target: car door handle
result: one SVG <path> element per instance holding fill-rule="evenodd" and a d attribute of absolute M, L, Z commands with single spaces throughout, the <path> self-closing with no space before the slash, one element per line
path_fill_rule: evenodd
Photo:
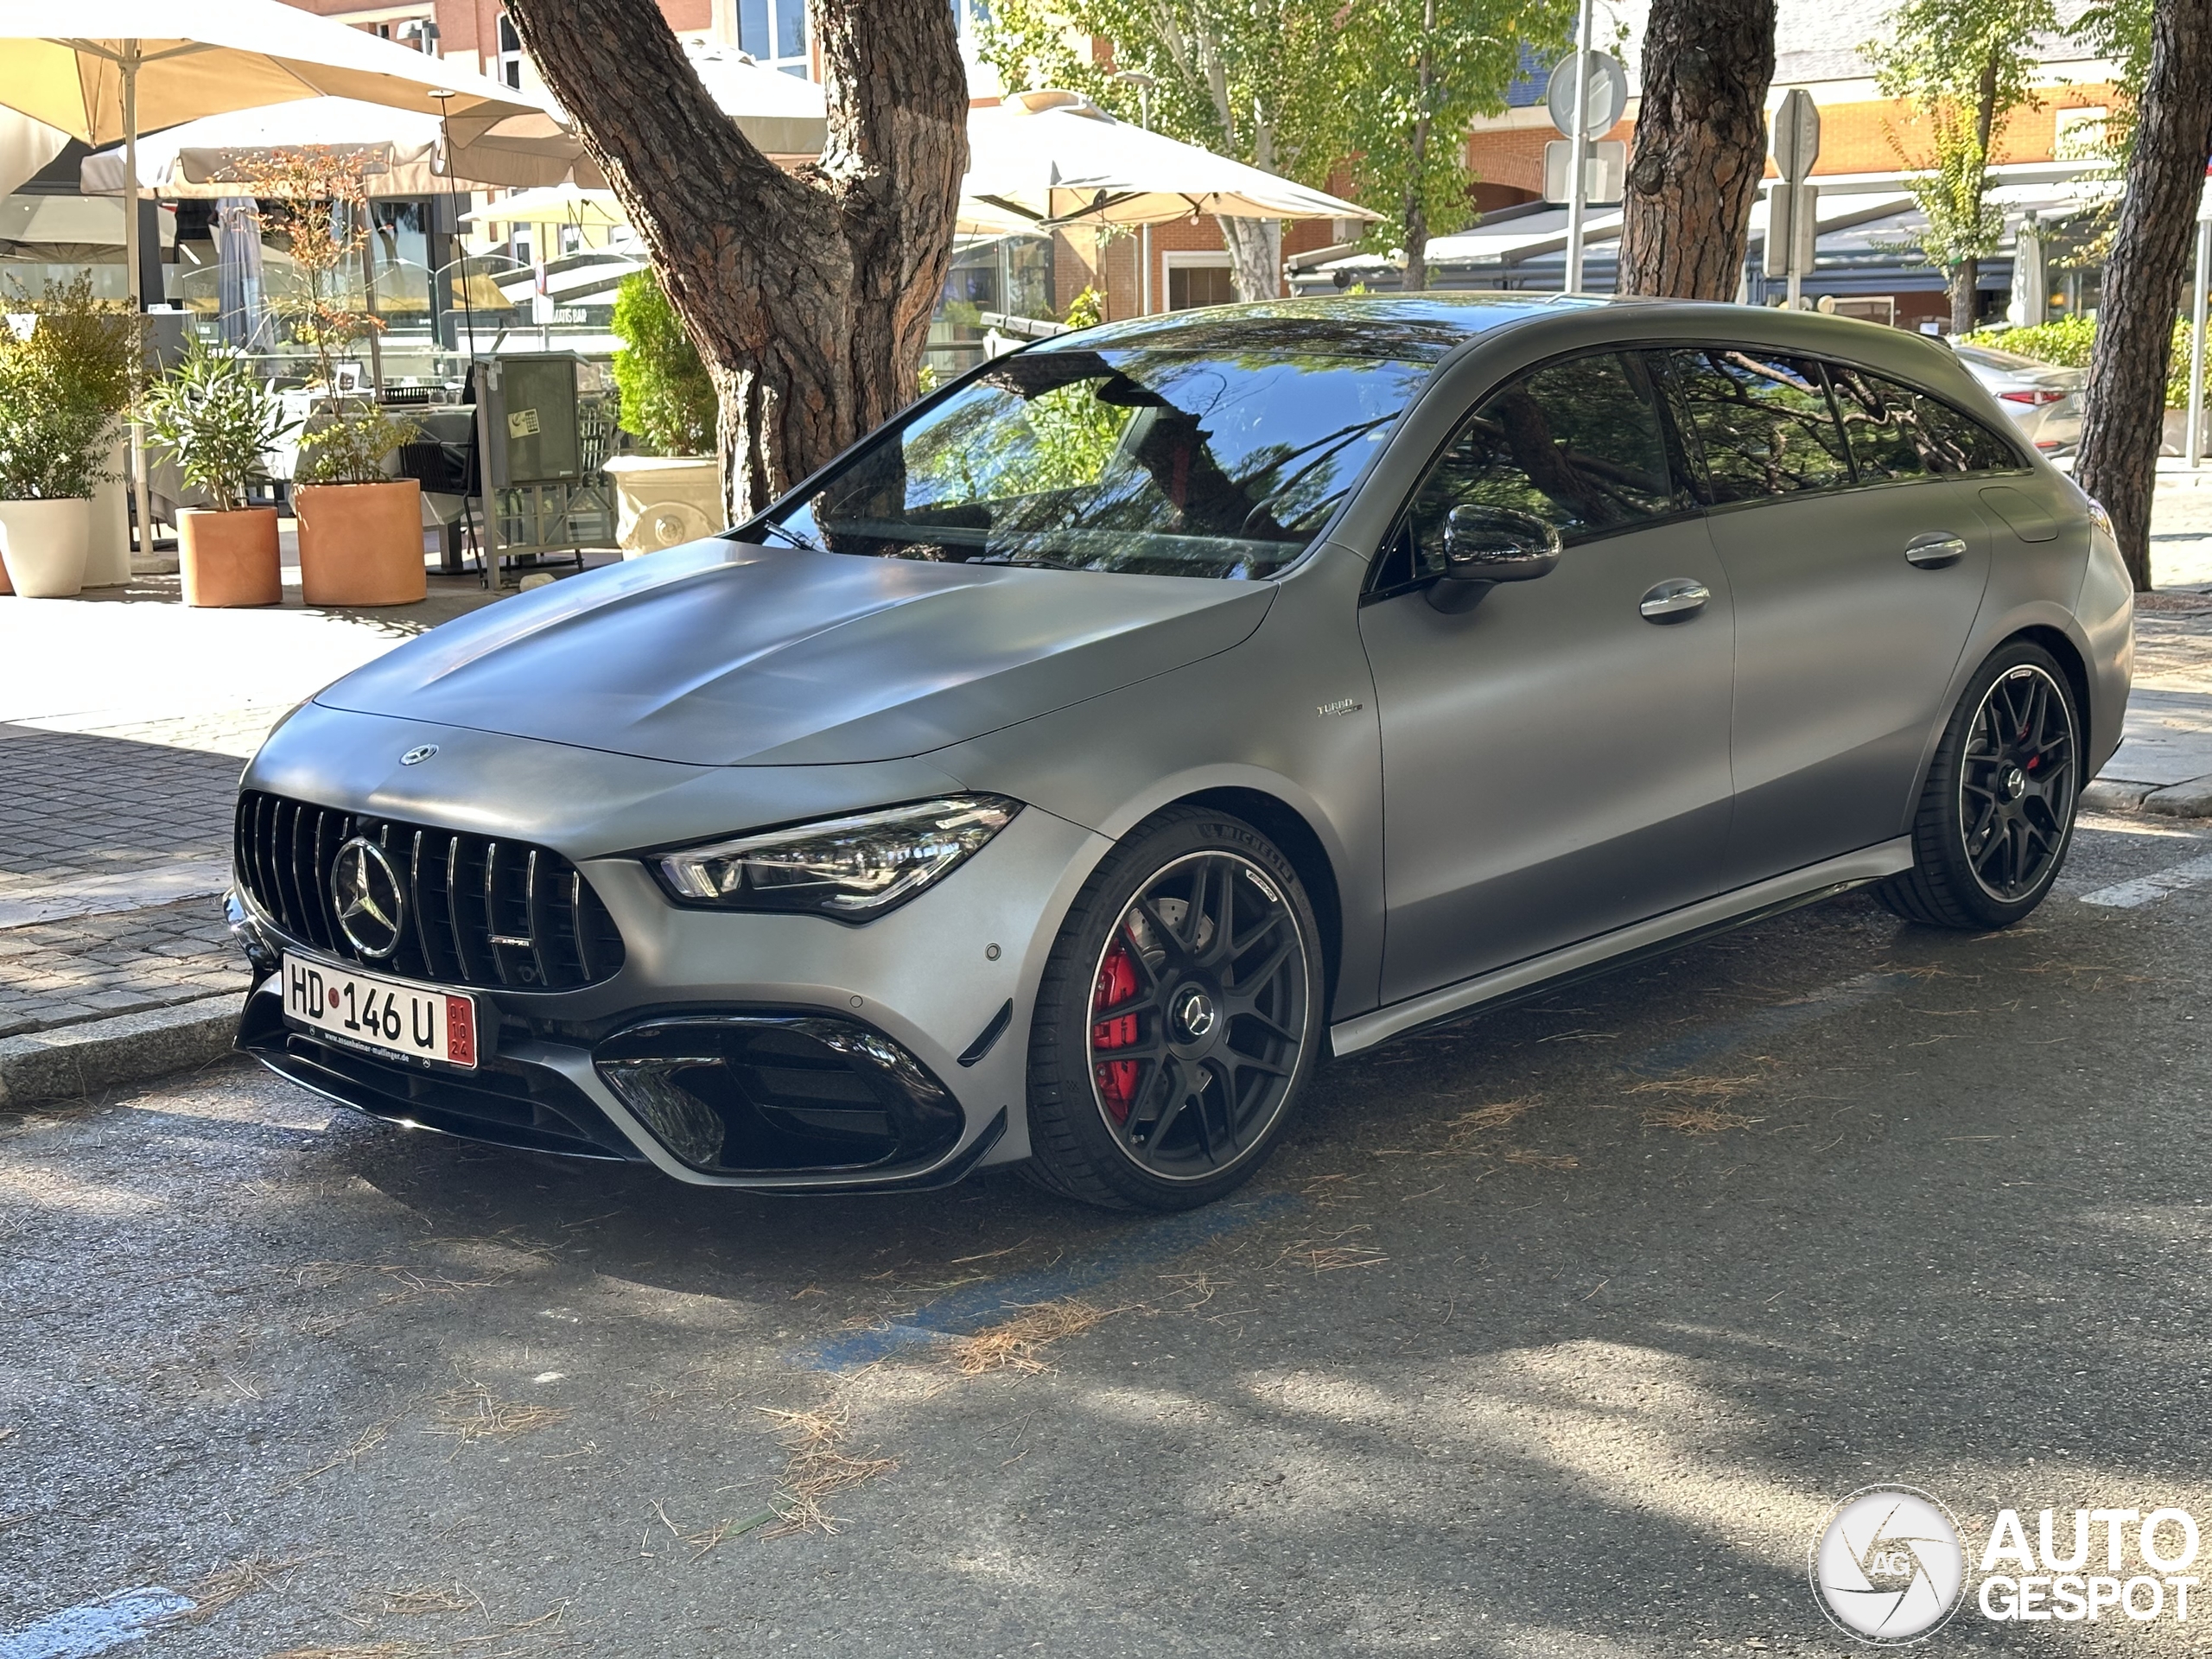
<path fill-rule="evenodd" d="M 1671 579 L 1655 585 L 1643 595 L 1639 604 L 1640 613 L 1645 620 L 1663 625 L 1684 620 L 1700 613 L 1712 597 L 1707 587 L 1691 579 Z"/>
<path fill-rule="evenodd" d="M 1966 555 L 1968 548 L 1965 540 L 1955 534 L 1938 531 L 1916 536 L 1905 547 L 1904 555 L 1907 561 L 1922 569 L 1940 569 L 1955 563 Z"/>

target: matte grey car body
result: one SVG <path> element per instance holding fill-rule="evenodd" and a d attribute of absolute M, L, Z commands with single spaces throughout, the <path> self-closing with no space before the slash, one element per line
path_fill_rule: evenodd
<path fill-rule="evenodd" d="M 264 970 L 280 951 L 359 963 L 311 913 L 336 839 L 366 825 L 416 877 L 418 903 L 490 842 L 541 852 L 566 904 L 597 895 L 621 965 L 567 989 L 477 979 L 500 1022 L 478 1074 L 333 1049 L 283 1020 L 277 977 L 251 998 L 242 1041 L 277 1070 L 380 1116 L 521 1145 L 640 1159 L 686 1182 L 816 1191 L 927 1185 L 1033 1154 L 1033 1023 L 1080 900 L 1130 841 L 1185 803 L 1256 829 L 1297 871 L 1325 966 L 1325 1041 L 1338 1055 L 1615 958 L 1913 868 L 1916 816 L 1948 724 L 1992 653 L 2028 640 L 2062 665 L 2081 717 L 2074 780 L 2090 778 L 2118 744 L 2132 658 L 2131 588 L 2093 503 L 2024 444 L 1999 467 L 1883 484 L 1858 477 L 1732 505 L 1697 502 L 1566 551 L 1541 580 L 1504 582 L 1465 610 L 1435 602 L 1436 577 L 1377 586 L 1408 505 L 1477 404 L 1535 367 L 1592 353 L 1751 349 L 1886 377 L 2006 433 L 2011 424 L 1950 351 L 1909 334 L 1812 315 L 1703 304 L 1460 296 L 1295 302 L 1109 325 L 1019 355 L 1130 346 L 1296 353 L 1331 332 L 1420 372 L 1319 532 L 1265 579 L 1219 579 L 861 556 L 776 544 L 759 524 L 521 595 L 437 630 L 334 683 L 278 727 L 245 772 L 236 921 Z M 720 1019 L 773 1020 L 916 1084 L 930 1135 L 847 1166 L 766 1166 L 731 1148 L 702 1156 L 626 1077 L 652 1042 L 715 1044 Z M 861 924 L 813 913 L 729 912 L 677 901 L 653 861 L 665 849 L 937 798 L 1019 803 L 1003 829 L 909 903 Z"/>

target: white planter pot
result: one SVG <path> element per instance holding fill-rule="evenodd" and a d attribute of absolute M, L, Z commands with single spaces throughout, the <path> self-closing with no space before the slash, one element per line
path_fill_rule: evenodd
<path fill-rule="evenodd" d="M 82 590 L 88 555 L 92 504 L 89 498 L 49 500 L 0 500 L 0 553 L 16 594 L 29 598 L 73 597 Z"/>
<path fill-rule="evenodd" d="M 654 457 L 627 455 L 611 458 L 601 469 L 615 487 L 617 511 L 617 541 L 627 559 L 712 535 L 724 525 L 717 462 L 714 458 Z"/>

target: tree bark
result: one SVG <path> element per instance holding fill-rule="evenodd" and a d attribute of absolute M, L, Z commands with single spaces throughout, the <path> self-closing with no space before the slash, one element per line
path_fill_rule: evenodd
<path fill-rule="evenodd" d="M 1241 301 L 1272 300 L 1281 296 L 1282 283 L 1281 226 L 1281 220 L 1225 215 L 1217 219 L 1231 258 L 1232 282 L 1236 298 Z"/>
<path fill-rule="evenodd" d="M 2212 142 L 2212 0 L 2161 0 L 2154 13 L 2151 62 L 2139 103 L 2133 148 L 2104 283 L 2087 386 L 2083 429 L 2075 467 L 2075 480 L 2109 512 L 2119 544 L 2138 591 L 2151 588 L 2149 527 L 2174 320 Z"/>
<path fill-rule="evenodd" d="M 793 177 L 770 162 L 709 99 L 653 0 L 510 0 L 510 16 L 551 92 L 570 114 L 642 238 L 716 387 L 725 505 L 734 522 L 748 517 L 915 397 L 927 329 L 949 270 L 960 179 L 966 169 L 968 93 L 950 10 L 943 0 L 809 0 L 809 22 L 823 61 L 830 125 L 823 155 Z"/>
<path fill-rule="evenodd" d="M 1949 286 L 1954 336 L 1965 334 L 1975 327 L 1978 314 L 1979 259 L 1970 257 L 1962 260 L 1952 273 Z"/>
<path fill-rule="evenodd" d="M 1409 143 L 1411 163 L 1402 211 L 1405 263 L 1401 283 L 1402 292 L 1424 292 L 1428 285 L 1428 270 L 1426 254 L 1428 230 L 1424 175 L 1432 125 L 1430 98 L 1433 83 L 1433 42 L 1436 26 L 1435 0 L 1424 0 L 1423 35 L 1417 68 L 1417 105 L 1419 111 Z"/>
<path fill-rule="evenodd" d="M 1737 295 L 1746 250 L 1749 217 L 1766 160 L 1764 103 L 1773 73 L 1776 0 L 1654 0 L 1645 37 L 1640 105 L 1630 168 L 1619 265 L 1620 292 L 1725 302 Z"/>

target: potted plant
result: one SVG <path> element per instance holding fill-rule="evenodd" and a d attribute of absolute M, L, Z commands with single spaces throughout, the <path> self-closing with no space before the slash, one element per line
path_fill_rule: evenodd
<path fill-rule="evenodd" d="M 241 354 L 195 340 L 183 359 L 152 389 L 143 415 L 150 437 L 174 456 L 184 482 L 213 498 L 213 508 L 186 510 L 179 525 L 183 600 L 188 606 L 212 607 L 262 606 L 282 602 L 282 582 L 276 508 L 251 505 L 248 486 L 266 478 L 266 460 L 273 446 L 293 428 Z"/>
<path fill-rule="evenodd" d="M 80 592 L 86 571 L 94 493 L 110 473 L 106 465 L 118 419 L 129 404 L 143 359 L 140 330 L 126 309 L 93 300 L 89 272 L 33 298 L 18 291 L 5 302 L 12 315 L 0 335 L 0 589 L 31 597 L 67 597 Z"/>
<path fill-rule="evenodd" d="M 262 212 L 287 234 L 295 280 L 272 295 L 272 307 L 313 355 L 316 406 L 302 426 L 293 491 L 303 599 L 311 606 L 391 606 L 420 601 L 427 594 L 419 485 L 413 480 L 390 477 L 385 462 L 417 433 L 412 423 L 390 416 L 373 397 L 349 385 L 338 367 L 347 349 L 381 327 L 378 318 L 347 306 L 346 270 L 363 255 L 367 238 L 366 156 L 356 153 L 277 152 L 246 171 L 253 194 L 270 202 Z"/>
<path fill-rule="evenodd" d="M 656 274 L 647 270 L 626 277 L 619 289 L 610 326 L 624 345 L 613 359 L 621 428 L 642 441 L 645 452 L 613 457 L 601 469 L 614 484 L 618 540 L 626 559 L 709 535 L 726 522 L 715 449 L 719 402 L 707 370 L 670 303 Z"/>

